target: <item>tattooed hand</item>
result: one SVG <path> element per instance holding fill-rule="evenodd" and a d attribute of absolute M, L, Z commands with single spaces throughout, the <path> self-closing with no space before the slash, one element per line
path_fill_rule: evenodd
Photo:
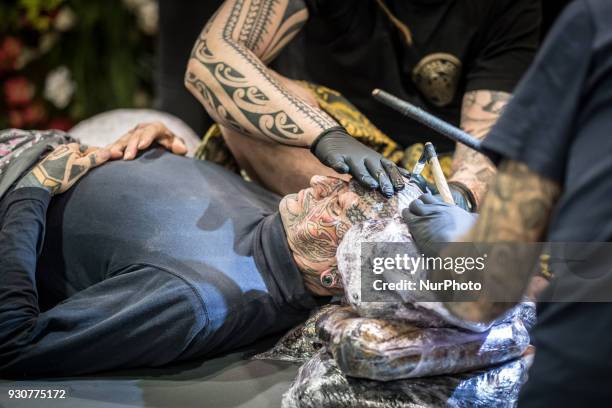
<path fill-rule="evenodd" d="M 187 153 L 187 148 L 183 140 L 178 137 L 161 122 L 154 122 L 152 123 L 144 123 L 138 125 L 115 142 L 107 147 L 110 151 L 111 157 L 114 160 L 122 158 L 125 160 L 131 160 L 135 158 L 138 151 L 146 149 L 154 142 L 156 142 L 175 154 L 184 155 Z"/>
<path fill-rule="evenodd" d="M 45 189 L 53 195 L 59 194 L 66 191 L 71 187 L 85 174 L 92 168 L 100 165 L 107 161 L 110 157 L 110 153 L 107 149 L 92 148 L 76 143 L 66 144 L 58 147 L 48 155 L 20 180 L 15 189 L 28 187 L 32 187 Z"/>

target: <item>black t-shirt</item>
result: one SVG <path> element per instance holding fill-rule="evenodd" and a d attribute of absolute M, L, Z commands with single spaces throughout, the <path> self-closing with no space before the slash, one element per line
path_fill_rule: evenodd
<path fill-rule="evenodd" d="M 402 116 L 372 99 L 371 92 L 374 88 L 380 88 L 412 102 L 455 124 L 459 124 L 462 98 L 466 91 L 486 89 L 511 92 L 531 62 L 538 44 L 541 13 L 539 0 L 386 0 L 385 3 L 393 14 L 410 28 L 414 45 L 408 46 L 398 30 L 375 1 L 333 0 L 307 0 L 310 16 L 302 32 L 274 65 L 282 73 L 293 78 L 308 80 L 337 90 L 350 100 L 379 128 L 404 146 L 428 140 L 434 142 L 440 151 L 454 149 L 453 143 L 419 124 Z"/>
<path fill-rule="evenodd" d="M 485 148 L 497 156 L 522 162 L 535 172 L 560 184 L 563 193 L 556 205 L 548 231 L 547 240 L 553 242 L 590 242 L 590 249 L 598 242 L 612 241 L 612 43 L 612 3 L 606 0 L 578 0 L 569 6 L 549 35 L 535 62 L 517 89 L 515 96 L 484 143 Z M 538 323 L 531 335 L 537 350 L 535 360 L 519 406 L 608 406 L 612 392 L 612 303 L 540 303 L 538 310 Z M 552 281 L 551 287 L 543 293 L 544 299 L 554 293 L 557 299 L 571 297 L 583 300 L 612 286 L 612 279 L 609 272 L 594 282 L 584 278 L 592 271 L 605 266 L 599 260 L 581 264 L 579 272 L 570 274 L 563 269 Z"/>

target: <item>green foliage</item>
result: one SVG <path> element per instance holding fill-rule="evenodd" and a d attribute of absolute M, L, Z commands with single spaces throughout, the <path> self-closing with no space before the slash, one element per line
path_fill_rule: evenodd
<path fill-rule="evenodd" d="M 48 30 L 52 21 L 48 13 L 57 9 L 65 0 L 18 0 L 18 8 L 24 9 L 26 19 L 31 22 L 34 28 L 40 31 Z"/>
<path fill-rule="evenodd" d="M 100 112 L 118 108 L 134 107 L 138 95 L 146 95 L 145 100 L 150 100 L 153 86 L 153 66 L 154 38 L 144 33 L 138 26 L 136 16 L 119 0 L 3 0 L 0 4 L 0 47 L 6 37 L 23 45 L 21 54 L 10 69 L 2 66 L 3 52 L 0 48 L 0 82 L 25 77 L 34 86 L 35 92 L 30 104 L 42 106 L 46 113 L 45 120 L 30 121 L 20 127 L 48 127 L 55 118 L 64 118 L 73 123 Z M 59 67 L 67 67 L 75 87 L 68 106 L 58 106 L 44 96 L 45 84 L 50 73 Z M 15 115 L 27 116 L 28 106 L 11 104 L 4 88 L 0 86 L 0 127 L 15 126 Z M 59 20 L 72 22 L 66 27 L 61 27 Z"/>

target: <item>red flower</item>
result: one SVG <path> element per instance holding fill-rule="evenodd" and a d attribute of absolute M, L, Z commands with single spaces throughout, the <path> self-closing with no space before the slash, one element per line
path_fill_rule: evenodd
<path fill-rule="evenodd" d="M 10 36 L 5 37 L 1 47 L 7 54 L 11 58 L 16 59 L 21 53 L 22 49 L 22 45 L 21 41 L 17 38 Z"/>
<path fill-rule="evenodd" d="M 22 51 L 22 44 L 20 40 L 14 37 L 8 36 L 1 41 L 0 46 L 0 72 L 10 70 L 14 70 L 16 65 L 16 61 Z"/>
<path fill-rule="evenodd" d="M 68 131 L 73 125 L 74 124 L 71 119 L 65 117 L 62 117 L 58 118 L 54 118 L 47 124 L 47 128 L 50 129 L 57 129 L 65 131 Z"/>
<path fill-rule="evenodd" d="M 9 126 L 13 128 L 23 128 L 23 127 L 25 123 L 22 112 L 19 110 L 12 110 L 8 112 L 8 118 Z"/>
<path fill-rule="evenodd" d="M 34 95 L 34 85 L 29 82 L 26 77 L 21 76 L 7 79 L 4 84 L 4 89 L 5 99 L 8 106 L 12 107 L 25 105 L 29 103 Z"/>
<path fill-rule="evenodd" d="M 47 116 L 47 112 L 41 102 L 36 102 L 26 107 L 23 111 L 23 115 L 26 126 L 31 127 L 37 125 L 46 120 Z"/>

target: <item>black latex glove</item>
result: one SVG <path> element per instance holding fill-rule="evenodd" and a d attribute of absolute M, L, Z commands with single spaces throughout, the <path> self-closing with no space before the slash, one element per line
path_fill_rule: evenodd
<path fill-rule="evenodd" d="M 317 138 L 311 147 L 312 153 L 325 165 L 342 174 L 349 173 L 362 185 L 372 189 L 379 188 L 383 195 L 390 197 L 397 191 L 402 190 L 405 185 L 402 176 L 409 177 L 409 172 L 399 167 L 394 163 L 347 134 L 343 128 L 339 127 L 327 131 Z"/>
<path fill-rule="evenodd" d="M 465 234 L 471 229 L 478 217 L 476 214 L 472 214 L 457 206 L 446 203 L 441 199 L 430 194 L 425 194 L 413 201 L 408 208 L 404 209 L 402 213 L 402 217 L 408 226 L 417 246 L 424 253 L 430 256 L 438 255 L 439 251 L 442 247 L 441 243 L 453 242 L 458 238 Z"/>
<path fill-rule="evenodd" d="M 466 191 L 459 186 L 451 182 L 450 181 L 449 186 L 451 194 L 456 205 L 469 212 L 474 212 L 475 208 L 473 201 Z M 414 181 L 425 193 L 430 193 L 441 199 L 439 192 L 435 184 L 430 183 L 421 175 L 414 176 L 413 174 L 410 181 Z"/>

